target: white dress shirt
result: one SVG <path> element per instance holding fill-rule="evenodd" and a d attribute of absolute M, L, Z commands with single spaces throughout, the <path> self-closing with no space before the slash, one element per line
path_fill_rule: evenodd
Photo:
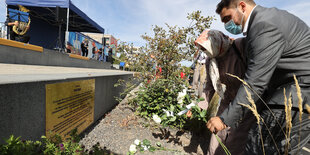
<path fill-rule="evenodd" d="M 243 31 L 243 35 L 246 36 L 247 35 L 247 31 L 249 23 L 251 16 L 251 15 L 256 7 L 257 5 L 252 9 L 252 10 L 249 15 L 244 27 Z"/>

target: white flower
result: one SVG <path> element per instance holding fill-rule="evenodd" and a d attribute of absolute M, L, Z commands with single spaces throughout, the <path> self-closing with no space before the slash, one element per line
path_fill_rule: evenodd
<path fill-rule="evenodd" d="M 147 146 L 142 145 L 142 147 L 144 150 L 144 151 L 148 150 L 149 147 Z"/>
<path fill-rule="evenodd" d="M 135 145 L 140 145 L 140 140 L 136 139 L 134 142 Z"/>
<path fill-rule="evenodd" d="M 186 106 L 187 109 L 191 109 L 193 107 L 197 105 L 194 103 L 192 103 Z"/>
<path fill-rule="evenodd" d="M 197 106 L 196 105 L 195 103 L 190 103 L 192 104 L 187 105 L 185 110 L 182 111 L 177 114 L 178 115 L 180 116 L 188 112 L 188 110 L 190 110 L 193 106 Z"/>
<path fill-rule="evenodd" d="M 161 119 L 158 115 L 154 114 L 153 116 L 153 120 L 157 123 L 160 124 L 161 123 Z"/>
<path fill-rule="evenodd" d="M 187 113 L 188 109 L 186 109 L 182 111 L 177 114 L 179 116 L 183 115 L 183 114 Z"/>
<path fill-rule="evenodd" d="M 132 144 L 133 145 L 130 145 L 129 151 L 132 153 L 136 153 L 137 149 L 136 150 L 136 145 Z"/>
<path fill-rule="evenodd" d="M 173 111 L 168 111 L 164 109 L 162 110 L 166 113 L 167 117 L 171 117 L 169 116 L 173 117 L 174 115 Z"/>
<path fill-rule="evenodd" d="M 177 99 L 179 104 L 182 104 L 185 96 L 186 96 L 187 92 L 187 88 L 184 88 L 183 91 L 178 93 L 178 95 Z"/>

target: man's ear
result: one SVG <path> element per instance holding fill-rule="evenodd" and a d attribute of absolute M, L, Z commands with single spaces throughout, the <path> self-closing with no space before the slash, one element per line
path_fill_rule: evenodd
<path fill-rule="evenodd" d="M 246 12 L 247 3 L 243 1 L 240 1 L 238 5 L 240 7 L 242 11 L 242 13 Z"/>

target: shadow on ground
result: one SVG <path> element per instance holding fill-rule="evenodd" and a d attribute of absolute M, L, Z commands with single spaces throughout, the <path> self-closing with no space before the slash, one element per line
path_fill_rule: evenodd
<path fill-rule="evenodd" d="M 209 146 L 209 141 L 211 134 L 211 133 L 206 130 L 205 130 L 202 132 L 192 132 L 178 131 L 175 133 L 166 129 L 160 129 L 160 132 L 154 132 L 151 134 L 155 137 L 153 138 L 160 138 L 161 140 L 165 139 L 167 142 L 168 143 L 173 143 L 174 145 L 178 145 L 183 147 L 184 151 L 189 154 L 207 154 L 207 149 Z"/>

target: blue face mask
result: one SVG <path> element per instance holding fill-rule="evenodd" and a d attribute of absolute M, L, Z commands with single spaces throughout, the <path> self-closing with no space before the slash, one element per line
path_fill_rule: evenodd
<path fill-rule="evenodd" d="M 237 35 L 237 34 L 241 34 L 242 32 L 242 24 L 238 25 L 237 26 L 233 20 L 232 18 L 231 20 L 226 23 L 225 22 L 225 26 L 224 24 L 226 30 L 231 33 Z M 241 20 L 241 24 L 242 22 L 244 17 L 244 13 Z"/>

